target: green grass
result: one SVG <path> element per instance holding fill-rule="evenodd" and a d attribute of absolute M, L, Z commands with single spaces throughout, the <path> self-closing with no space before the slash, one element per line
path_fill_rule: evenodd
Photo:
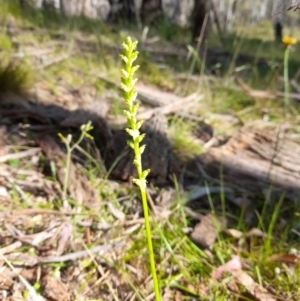
<path fill-rule="evenodd" d="M 192 133 L 194 126 L 192 122 L 188 122 L 179 118 L 175 118 L 169 125 L 169 129 L 168 136 L 172 144 L 172 147 L 176 155 L 183 161 L 188 162 L 193 156 L 198 155 L 205 152 L 203 148 L 199 142 L 195 141 L 196 137 Z"/>

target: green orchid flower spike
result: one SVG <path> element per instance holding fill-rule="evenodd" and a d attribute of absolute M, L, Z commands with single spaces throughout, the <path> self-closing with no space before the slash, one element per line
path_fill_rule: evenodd
<path fill-rule="evenodd" d="M 133 164 L 136 166 L 138 178 L 132 180 L 140 189 L 145 220 L 145 224 L 148 247 L 151 270 L 153 280 L 155 296 L 156 301 L 160 301 L 161 299 L 160 290 L 157 277 L 154 255 L 152 241 L 151 231 L 149 218 L 147 198 L 146 191 L 147 183 L 146 179 L 150 171 L 150 170 L 142 170 L 142 153 L 144 152 L 146 145 L 140 145 L 145 135 L 139 131 L 144 121 L 137 121 L 136 116 L 138 111 L 139 105 L 136 101 L 137 93 L 134 87 L 137 82 L 137 78 L 134 77 L 135 72 L 139 69 L 138 65 L 133 66 L 134 61 L 138 58 L 138 51 L 136 51 L 137 41 L 132 41 L 129 36 L 122 45 L 123 51 L 121 58 L 124 64 L 124 68 L 120 70 L 122 75 L 121 80 L 121 87 L 124 92 L 123 95 L 127 108 L 128 109 L 123 111 L 127 118 L 128 127 L 126 130 L 131 138 L 127 143 L 134 152 L 134 159 Z"/>

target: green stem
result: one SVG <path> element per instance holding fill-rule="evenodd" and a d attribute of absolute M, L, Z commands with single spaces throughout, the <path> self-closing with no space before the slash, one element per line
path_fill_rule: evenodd
<path fill-rule="evenodd" d="M 66 157 L 66 166 L 64 179 L 63 192 L 63 206 L 66 207 L 67 192 L 69 181 L 69 177 L 71 162 L 71 157 L 72 153 L 76 146 L 77 146 L 81 143 L 84 138 L 86 134 L 86 132 L 82 131 L 80 136 L 77 142 L 71 147 L 70 148 L 71 138 L 69 142 L 65 137 L 64 140 L 67 152 Z"/>
<path fill-rule="evenodd" d="M 152 237 L 150 223 L 148 209 L 148 205 L 147 201 L 146 192 L 144 189 L 140 188 L 140 189 L 142 200 L 144 215 L 145 223 L 146 233 L 148 248 L 150 263 L 151 272 L 153 280 L 155 296 L 156 301 L 160 301 L 161 299 L 160 290 L 157 275 L 155 261 L 153 247 L 152 241 Z"/>
<path fill-rule="evenodd" d="M 71 160 L 71 149 L 68 144 L 68 141 L 66 144 L 67 153 L 66 156 L 66 161 L 65 174 L 64 179 L 63 196 L 63 205 L 65 208 L 66 197 L 67 199 L 67 191 L 69 179 L 70 164 Z"/>
<path fill-rule="evenodd" d="M 150 263 L 150 267 L 154 286 L 155 297 L 156 301 L 160 301 L 161 299 L 160 290 L 158 281 L 156 268 L 152 240 L 152 236 L 150 224 L 148 205 L 146 191 L 143 187 L 139 186 L 141 195 L 144 215 L 146 233 L 148 249 Z M 137 162 L 136 166 L 138 174 L 138 178 L 141 179 L 142 177 L 142 162 L 140 153 L 139 148 L 139 144 L 135 142 L 134 149 L 135 157 L 137 158 Z"/>
<path fill-rule="evenodd" d="M 286 48 L 284 56 L 284 95 L 285 108 L 286 110 L 289 105 L 289 75 L 288 71 L 289 53 L 290 48 L 289 44 Z"/>

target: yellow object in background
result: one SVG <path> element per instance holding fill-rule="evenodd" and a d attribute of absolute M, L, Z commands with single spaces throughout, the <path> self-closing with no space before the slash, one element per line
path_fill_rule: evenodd
<path fill-rule="evenodd" d="M 286 36 L 288 37 L 283 37 L 282 42 L 283 43 L 288 46 L 289 45 L 293 45 L 297 43 L 297 39 L 292 37 L 290 37 Z"/>

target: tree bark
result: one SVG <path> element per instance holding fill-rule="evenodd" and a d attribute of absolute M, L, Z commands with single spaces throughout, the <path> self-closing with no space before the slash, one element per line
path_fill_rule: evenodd
<path fill-rule="evenodd" d="M 141 8 L 141 18 L 143 22 L 148 22 L 150 23 L 161 17 L 163 14 L 162 4 L 162 0 L 143 0 Z"/>

